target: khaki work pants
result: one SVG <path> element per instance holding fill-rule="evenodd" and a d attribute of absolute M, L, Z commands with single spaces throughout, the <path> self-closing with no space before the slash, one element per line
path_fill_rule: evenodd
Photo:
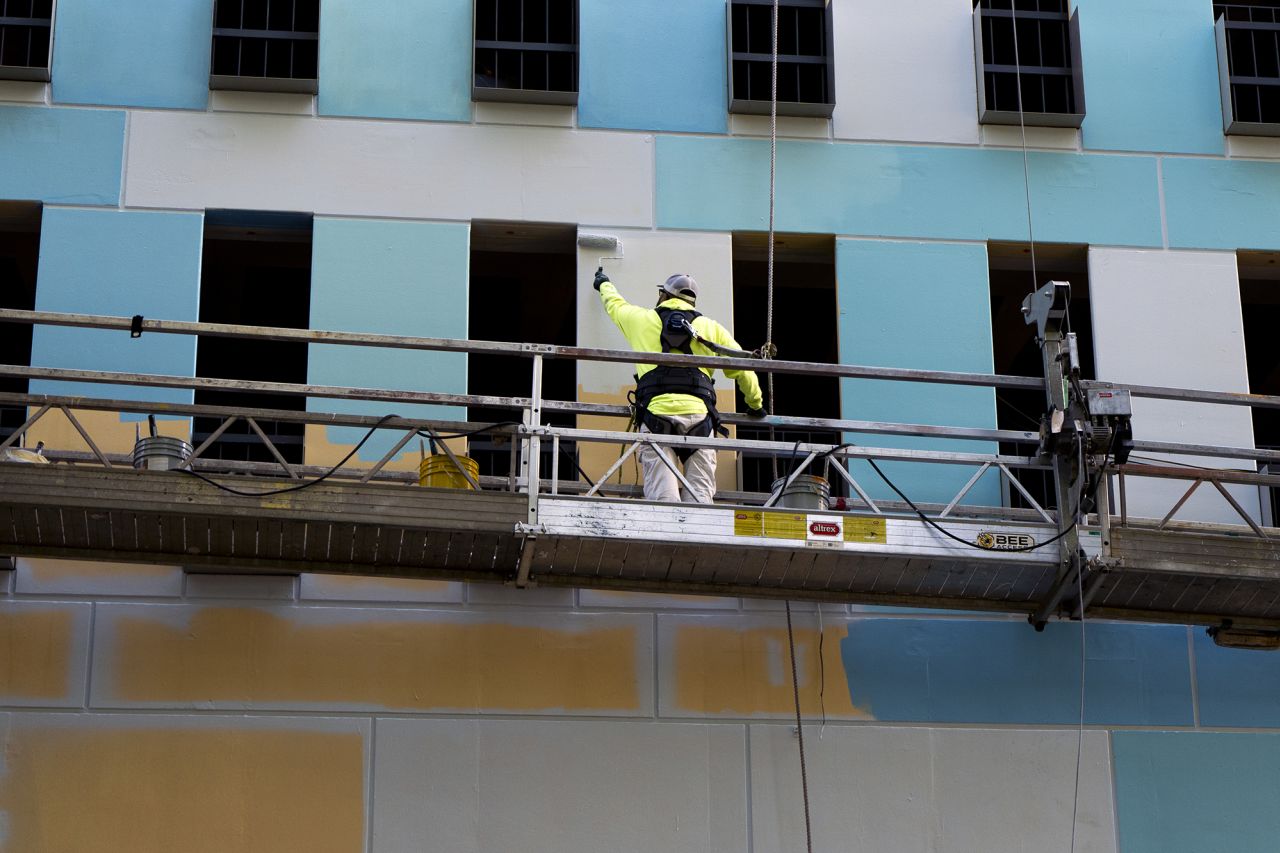
<path fill-rule="evenodd" d="M 673 502 L 677 501 L 711 503 L 715 492 L 716 455 L 714 449 L 696 449 L 683 464 L 683 475 L 693 489 L 691 494 L 658 456 L 658 452 L 665 453 L 668 459 L 678 468 L 682 465 L 671 448 L 656 449 L 645 443 L 639 448 L 638 453 L 644 476 L 644 496 L 646 500 Z M 677 434 L 684 434 L 707 418 L 706 414 L 662 416 L 675 426 Z M 641 425 L 640 433 L 651 433 L 647 426 Z"/>

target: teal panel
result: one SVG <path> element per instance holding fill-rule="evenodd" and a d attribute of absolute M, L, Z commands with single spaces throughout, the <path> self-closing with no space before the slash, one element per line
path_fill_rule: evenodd
<path fill-rule="evenodd" d="M 1073 725 L 1079 721 L 1080 677 L 1080 624 L 1050 623 L 1043 632 L 1036 632 L 1024 621 L 985 621 L 962 619 L 867 618 L 852 620 L 840 648 L 854 706 L 867 709 L 876 720 L 904 722 L 1057 725 Z M 1192 704 L 1185 628 L 1089 622 L 1086 629 L 1086 723 L 1100 725 L 1191 726 Z"/>
<path fill-rule="evenodd" d="M 1212 4 L 1204 0 L 1075 0 L 1080 14 L 1082 62 L 1085 74 L 1086 114 L 1082 129 L 1084 148 L 1160 152 L 1223 154 L 1224 142 Z"/>
<path fill-rule="evenodd" d="M 1272 162 L 1191 158 L 1167 158 L 1162 165 L 1170 247 L 1179 248 L 1234 249 L 1280 249 L 1280 163 Z"/>
<path fill-rule="evenodd" d="M 1021 152 L 1005 150 L 790 141 L 778 143 L 777 216 L 778 230 L 906 238 L 1027 240 L 1028 224 Z M 1162 242 L 1156 160 L 1148 157 L 1035 152 L 1028 157 L 1035 238 L 1039 241 L 1158 247 Z M 768 216 L 769 145 L 767 141 L 661 135 L 657 141 L 657 218 L 659 227 L 713 230 L 765 230 Z"/>
<path fill-rule="evenodd" d="M 56 11 L 52 73 L 52 93 L 54 102 L 168 108 L 203 109 L 207 108 L 212 32 L 212 4 L 207 0 L 110 0 L 59 0 Z"/>
<path fill-rule="evenodd" d="M 727 102 L 726 3 L 722 0 L 629 0 L 618 3 L 581 3 L 579 124 L 584 127 L 722 133 L 727 130 Z"/>
<path fill-rule="evenodd" d="M 1218 647 L 1203 630 L 1198 629 L 1195 644 L 1195 664 L 1201 725 L 1211 727 L 1280 728 L 1280 654 Z"/>
<path fill-rule="evenodd" d="M 836 240 L 839 360 L 843 364 L 993 373 L 989 272 L 985 245 L 972 245 Z M 990 389 L 870 380 L 841 380 L 842 417 L 852 419 L 987 428 L 996 426 L 994 391 Z M 911 500 L 948 503 L 977 469 L 966 466 L 881 462 L 880 467 Z M 959 452 L 996 453 L 995 443 L 854 435 L 846 438 L 859 444 Z M 850 470 L 873 497 L 894 498 L 893 493 L 867 465 L 855 462 Z M 999 481 L 990 474 L 965 498 L 968 503 L 1000 505 Z"/>
<path fill-rule="evenodd" d="M 438 337 L 467 338 L 468 325 L 469 226 L 462 224 L 316 218 L 314 224 L 310 327 L 331 330 Z M 311 344 L 308 359 L 308 382 L 316 384 L 456 393 L 467 392 L 465 355 Z M 456 407 L 406 405 L 310 398 L 308 409 L 378 415 L 393 413 L 408 417 L 457 419 Z M 378 459 L 400 436 L 384 432 L 371 439 L 360 452 L 361 459 Z M 355 444 L 365 431 L 351 428 L 329 428 L 330 441 Z"/>
<path fill-rule="evenodd" d="M 0 106 L 0 164 L 0 198 L 43 201 L 53 203 L 117 206 L 120 198 L 125 122 L 125 113 L 121 111 L 9 106 Z"/>
<path fill-rule="evenodd" d="M 1280 734 L 1258 733 L 1148 732 L 1118 731 L 1111 734 L 1114 758 L 1115 788 L 1120 853 L 1274 853 L 1280 845 Z"/>
<path fill-rule="evenodd" d="M 198 321 L 203 219 L 202 214 L 45 208 L 43 213 L 35 310 L 130 316 L 138 314 L 157 319 Z M 132 340 L 126 332 L 36 326 L 33 337 L 32 364 L 38 366 L 195 376 L 196 337 L 150 334 Z M 77 383 L 32 381 L 31 392 L 191 403 L 192 391 Z"/>
<path fill-rule="evenodd" d="M 401 0 L 323 0 L 319 60 L 320 89 L 317 106 L 320 114 L 418 120 L 469 121 L 471 114 L 470 86 L 472 31 L 472 0 L 429 0 L 407 4 Z"/>

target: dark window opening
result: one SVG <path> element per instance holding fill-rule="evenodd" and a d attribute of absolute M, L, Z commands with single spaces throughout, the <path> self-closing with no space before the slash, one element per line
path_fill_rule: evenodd
<path fill-rule="evenodd" d="M 830 117 L 835 104 L 832 59 L 832 5 L 824 0 L 781 0 L 778 12 L 778 40 L 777 111 L 779 115 Z M 772 0 L 729 0 L 730 112 L 769 115 L 771 106 L 773 17 Z"/>
<path fill-rule="evenodd" d="M 210 88 L 303 93 L 316 93 L 318 80 L 319 0 L 215 0 Z"/>
<path fill-rule="evenodd" d="M 1080 50 L 1078 13 L 1070 14 L 1066 0 L 974 0 L 974 34 L 977 60 L 979 119 L 980 123 L 1070 127 L 1079 127 L 1084 117 L 1084 94 Z"/>
<path fill-rule="evenodd" d="M 1050 281 L 1065 281 L 1071 284 L 1071 300 L 1068 311 L 1068 330 L 1076 333 L 1083 379 L 1095 378 L 1086 247 L 1036 246 L 1036 275 L 1033 283 L 1029 247 L 1023 244 L 990 244 L 989 251 L 994 368 L 996 374 L 1042 378 L 1044 374 L 1041 350 L 1036 341 L 1035 326 L 1025 323 L 1021 310 L 1022 302 L 1030 292 Z M 1040 389 L 996 389 L 997 429 L 1037 432 L 1047 407 L 1045 391 Z M 1057 507 L 1052 472 L 1029 469 L 1011 469 L 1018 480 L 1039 504 L 1046 509 Z M 1000 442 L 1000 454 L 1029 456 L 1035 453 L 1035 444 Z M 1002 488 L 1007 491 L 1006 505 L 1016 508 L 1026 508 L 1030 506 L 1017 489 L 1002 481 Z"/>
<path fill-rule="evenodd" d="M 0 203 L 0 309 L 34 310 L 39 250 L 41 208 L 38 203 Z M 22 366 L 31 366 L 33 325 L 21 323 L 0 323 L 0 363 Z M 23 424 L 27 416 L 27 406 L 0 403 L 0 442 Z M 0 377 L 0 393 L 28 394 L 29 384 L 27 379 Z"/>
<path fill-rule="evenodd" d="M 1280 135 L 1280 3 L 1255 0 L 1241 3 L 1215 3 L 1213 7 L 1217 43 L 1224 118 L 1224 132 L 1231 134 Z"/>
<path fill-rule="evenodd" d="M 473 99 L 571 105 L 577 102 L 578 80 L 578 0 L 475 0 L 474 65 Z"/>
<path fill-rule="evenodd" d="M 1250 393 L 1280 397 L 1280 338 L 1275 334 L 1280 325 L 1280 256 L 1272 253 L 1240 253 L 1241 297 L 1249 389 Z M 1280 409 L 1252 408 L 1254 445 L 1261 449 L 1280 451 Z M 1270 526 L 1280 525 L 1280 488 L 1269 488 L 1262 493 L 1263 521 Z M 1259 463 L 1259 469 L 1280 475 L 1280 463 Z"/>
<path fill-rule="evenodd" d="M 774 306 L 789 306 L 790 322 L 774 322 L 773 336 L 780 359 L 832 364 L 839 363 L 834 239 L 830 236 L 788 234 L 775 236 L 774 281 Z M 767 315 L 767 234 L 741 233 L 733 236 L 733 331 L 736 340 L 748 351 L 765 343 Z M 767 400 L 767 378 L 759 376 L 770 411 L 777 415 L 837 419 L 841 417 L 838 378 L 781 374 L 774 377 L 774 400 Z M 841 440 L 839 431 L 814 429 L 770 429 L 763 427 L 739 426 L 736 433 L 741 439 L 838 444 Z M 769 493 L 774 479 L 774 462 L 770 456 L 740 453 L 743 491 Z M 796 460 L 784 453 L 777 460 L 778 476 L 787 476 Z M 833 495 L 845 495 L 845 482 L 837 474 L 829 476 Z M 746 411 L 745 401 L 737 391 L 737 411 Z"/>
<path fill-rule="evenodd" d="M 475 222 L 471 231 L 469 339 L 555 345 L 576 345 L 577 287 L 576 229 L 569 225 Z M 468 394 L 528 398 L 532 389 L 532 361 L 529 357 L 477 354 L 468 356 Z M 509 476 L 512 472 L 512 445 L 482 434 L 468 439 L 468 454 L 478 462 L 481 476 Z M 543 400 L 576 401 L 577 367 L 572 360 L 548 358 L 543 361 Z M 520 419 L 520 410 L 473 406 L 468 411 L 469 421 L 493 423 Z M 577 447 L 572 441 L 562 441 L 557 476 L 560 480 L 578 480 Z M 544 410 L 543 424 L 572 428 L 577 422 L 572 414 Z M 544 477 L 550 476 L 552 461 L 551 441 L 542 444 L 540 468 Z M 516 472 L 520 469 L 517 445 Z"/>
<path fill-rule="evenodd" d="M 52 29 L 53 0 L 0 0 L 0 79 L 48 81 L 49 76 Z"/>
<path fill-rule="evenodd" d="M 210 211 L 206 216 L 202 266 L 199 320 L 203 322 L 306 329 L 309 325 L 312 224 L 310 215 Z M 198 339 L 196 373 L 198 377 L 304 384 L 307 380 L 307 343 L 209 337 Z M 275 457 L 242 417 L 203 452 L 202 458 L 273 463 Z M 195 403 L 242 409 L 306 410 L 306 396 L 248 391 L 196 390 Z M 304 428 L 301 423 L 255 420 L 291 465 L 303 463 Z M 198 446 L 222 424 L 222 417 L 196 417 L 193 426 L 193 441 Z"/>

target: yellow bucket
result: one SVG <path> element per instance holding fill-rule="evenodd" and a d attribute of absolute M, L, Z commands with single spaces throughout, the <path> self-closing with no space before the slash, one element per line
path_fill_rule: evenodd
<path fill-rule="evenodd" d="M 462 489 L 472 489 L 471 484 L 447 455 L 437 454 L 422 458 L 419 468 L 419 485 L 428 487 Z M 467 472 L 478 482 L 479 476 L 478 462 L 468 456 L 457 456 L 458 461 Z"/>

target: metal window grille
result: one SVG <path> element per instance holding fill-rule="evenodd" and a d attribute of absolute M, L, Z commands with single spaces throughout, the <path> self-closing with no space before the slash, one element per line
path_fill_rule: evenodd
<path fill-rule="evenodd" d="M 835 106 L 832 52 L 832 6 L 829 0 L 780 0 L 778 19 L 778 54 L 777 111 L 779 115 L 830 117 Z M 771 102 L 772 54 L 772 0 L 730 0 L 728 10 L 729 74 L 730 83 L 729 112 L 769 115 Z"/>
<path fill-rule="evenodd" d="M 474 7 L 474 62 L 472 95 L 474 100 L 507 101 L 568 105 L 577 104 L 578 80 L 578 0 L 476 0 Z"/>
<path fill-rule="evenodd" d="M 1226 134 L 1280 136 L 1280 8 L 1262 3 L 1214 3 L 1214 12 L 1224 124 Z"/>
<path fill-rule="evenodd" d="M 210 88 L 277 92 L 316 93 L 318 86 L 318 47 L 320 0 L 215 0 L 210 84 Z"/>
<path fill-rule="evenodd" d="M 1079 11 L 1069 14 L 1066 0 L 974 0 L 974 25 L 979 121 L 986 124 L 1080 127 L 1085 113 L 1083 75 L 1080 51 Z"/>
<path fill-rule="evenodd" d="M 36 81 L 49 81 L 53 12 L 53 0 L 0 0 L 0 79 L 10 79 Z"/>

